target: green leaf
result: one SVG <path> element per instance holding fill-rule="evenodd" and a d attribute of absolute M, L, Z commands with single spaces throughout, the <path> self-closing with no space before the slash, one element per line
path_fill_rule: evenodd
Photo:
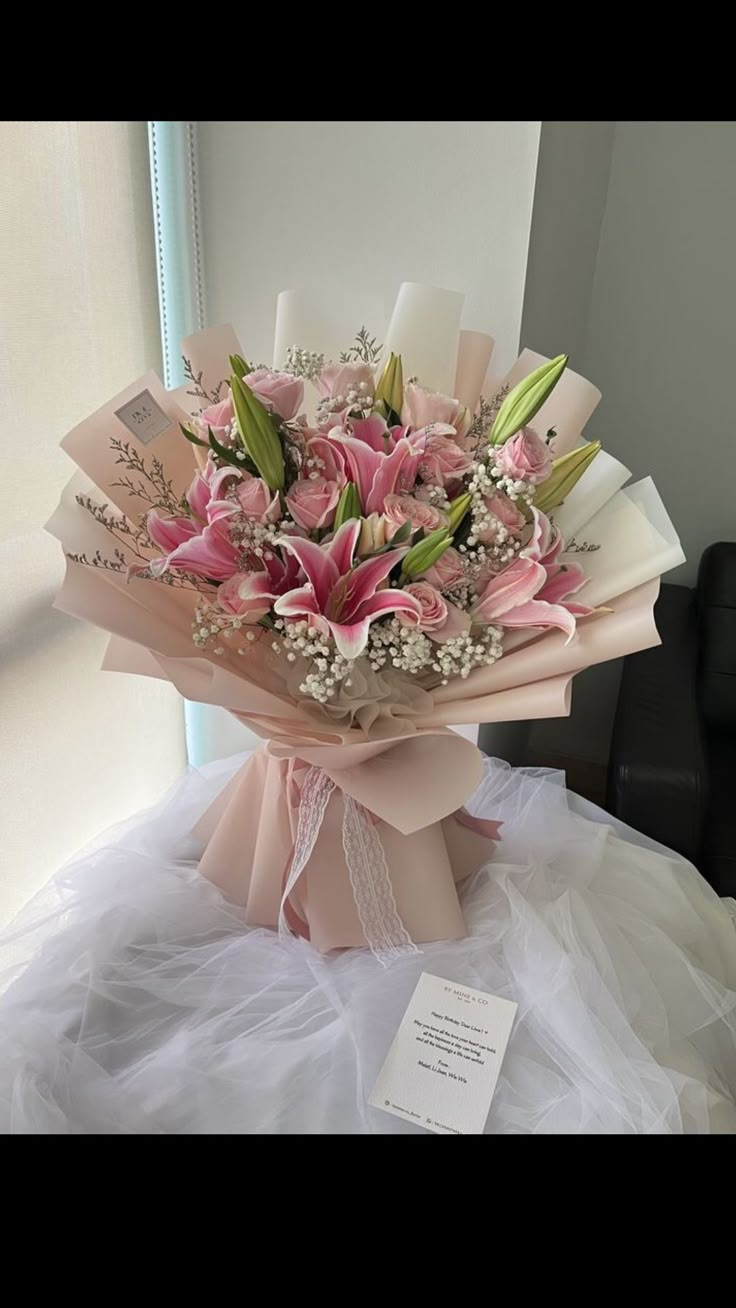
<path fill-rule="evenodd" d="M 412 526 L 411 522 L 407 520 L 401 525 L 391 538 L 391 546 L 401 544 L 408 540 L 412 532 Z"/>
<path fill-rule="evenodd" d="M 335 532 L 347 521 L 361 516 L 361 508 L 357 488 L 354 483 L 348 482 L 342 492 L 337 508 L 334 523 Z"/>
<path fill-rule="evenodd" d="M 209 436 L 209 443 L 212 449 L 218 456 L 223 461 L 237 468 L 242 469 L 245 465 L 245 459 L 238 459 L 235 451 L 221 445 L 214 435 L 211 428 L 208 428 Z"/>
<path fill-rule="evenodd" d="M 203 448 L 208 448 L 208 443 L 197 436 L 182 424 L 179 424 L 181 432 L 188 441 Z"/>

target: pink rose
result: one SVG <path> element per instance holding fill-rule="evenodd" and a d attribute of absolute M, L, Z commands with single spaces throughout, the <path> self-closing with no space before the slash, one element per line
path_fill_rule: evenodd
<path fill-rule="evenodd" d="M 463 439 L 472 424 L 472 417 L 467 408 L 457 400 L 437 392 L 434 392 L 410 382 L 405 388 L 401 417 L 402 422 L 416 429 L 420 429 L 432 424 L 446 424 L 453 428 L 458 438 Z"/>
<path fill-rule="evenodd" d="M 418 624 L 414 615 L 410 613 L 398 612 L 397 617 L 402 625 L 418 625 L 420 631 L 427 633 L 432 640 L 442 643 L 470 630 L 471 624 L 470 616 L 454 604 L 446 602 L 436 588 L 425 580 L 405 585 L 404 591 L 412 596 L 420 605 L 421 613 Z"/>
<path fill-rule="evenodd" d="M 453 547 L 449 547 L 440 557 L 437 561 L 424 575 L 425 580 L 441 591 L 447 590 L 465 578 L 465 572 L 460 554 Z"/>
<path fill-rule="evenodd" d="M 387 494 L 384 504 L 384 514 L 387 524 L 387 533 L 390 538 L 408 520 L 414 529 L 424 528 L 427 533 L 447 525 L 447 516 L 433 506 L 420 501 L 409 495 L 395 494 Z"/>
<path fill-rule="evenodd" d="M 230 426 L 234 419 L 234 410 L 231 396 L 229 392 L 227 398 L 219 403 L 209 406 L 203 410 L 196 418 L 192 419 L 191 426 L 195 433 L 203 440 L 208 441 L 208 428 L 212 430 L 213 434 L 220 444 L 230 444 Z"/>
<path fill-rule="evenodd" d="M 517 538 L 521 535 L 526 525 L 526 520 L 524 516 L 507 496 L 501 492 L 497 492 L 484 500 L 486 508 L 496 521 L 508 532 L 509 536 Z M 477 538 L 483 543 L 491 543 L 498 535 L 496 525 L 492 523 L 489 527 L 480 532 Z"/>
<path fill-rule="evenodd" d="M 278 520 L 280 513 L 279 497 L 277 493 L 272 494 L 266 483 L 261 479 L 244 472 L 242 484 L 238 486 L 237 497 L 243 512 L 248 519 L 261 523 L 272 523 Z"/>
<path fill-rule="evenodd" d="M 375 369 L 370 365 L 359 362 L 341 364 L 329 364 L 324 367 L 315 382 L 321 398 L 340 401 L 348 408 L 349 396 L 355 397 L 353 402 L 363 407 L 372 404 L 375 390 Z"/>
<path fill-rule="evenodd" d="M 404 590 L 411 594 L 420 603 L 421 613 L 418 624 L 420 630 L 430 632 L 443 626 L 448 616 L 448 607 L 438 590 L 427 581 L 418 581 L 404 586 Z M 414 615 L 409 613 L 401 613 L 397 615 L 401 625 L 417 625 Z"/>
<path fill-rule="evenodd" d="M 443 427 L 441 432 L 434 433 L 434 429 L 430 429 L 425 449 L 419 468 L 419 475 L 423 481 L 439 486 L 451 486 L 461 480 L 471 469 L 473 462 L 472 457 L 460 448 L 455 439 L 453 428 Z"/>
<path fill-rule="evenodd" d="M 502 446 L 497 462 L 504 475 L 514 480 L 530 481 L 536 484 L 542 482 L 550 475 L 552 466 L 552 457 L 547 446 L 531 428 L 524 428 Z"/>
<path fill-rule="evenodd" d="M 309 479 L 295 482 L 286 497 L 286 503 L 293 519 L 301 527 L 309 531 L 331 526 L 341 493 L 340 485 L 323 477 L 314 477 Z"/>
<path fill-rule="evenodd" d="M 286 422 L 296 418 L 304 399 L 304 383 L 301 379 L 289 373 L 258 369 L 246 375 L 243 380 L 266 407 Z"/>
<path fill-rule="evenodd" d="M 330 481 L 336 482 L 340 487 L 344 486 L 346 481 L 345 470 L 345 456 L 342 448 L 337 442 L 329 440 L 322 436 L 314 436 L 306 442 L 306 463 L 307 475 L 313 471 Z"/>

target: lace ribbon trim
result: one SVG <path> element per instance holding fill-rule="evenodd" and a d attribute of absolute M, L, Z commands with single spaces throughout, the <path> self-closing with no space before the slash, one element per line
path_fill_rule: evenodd
<path fill-rule="evenodd" d="M 398 913 L 385 855 L 380 839 L 368 811 L 349 795 L 344 794 L 344 812 L 342 832 L 343 847 L 355 903 L 366 940 L 373 954 L 385 966 L 391 961 L 406 954 L 420 952 L 412 941 Z"/>
<path fill-rule="evenodd" d="M 366 941 L 373 954 L 383 966 L 403 955 L 420 952 L 412 941 L 398 913 L 383 847 L 369 812 L 349 795 L 343 793 L 344 807 L 342 837 L 344 853 L 355 904 Z M 325 815 L 328 804 L 336 785 L 320 767 L 313 766 L 308 769 L 301 788 L 296 836 L 290 870 L 283 889 L 279 912 L 278 929 L 280 935 L 291 935 L 286 915 L 287 902 L 312 855 Z"/>
<path fill-rule="evenodd" d="M 289 897 L 311 858 L 335 784 L 320 767 L 313 766 L 307 771 L 301 791 L 296 837 L 290 870 L 283 889 L 278 920 L 278 931 L 280 935 L 291 934 L 286 918 L 285 909 Z"/>

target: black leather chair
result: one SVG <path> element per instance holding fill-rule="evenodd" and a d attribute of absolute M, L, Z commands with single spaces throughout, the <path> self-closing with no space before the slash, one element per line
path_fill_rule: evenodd
<path fill-rule="evenodd" d="M 695 590 L 664 584 L 654 613 L 663 645 L 625 658 L 609 761 L 607 807 L 615 816 L 692 860 L 720 895 L 736 896 L 736 542 L 711 545 L 702 556 Z"/>

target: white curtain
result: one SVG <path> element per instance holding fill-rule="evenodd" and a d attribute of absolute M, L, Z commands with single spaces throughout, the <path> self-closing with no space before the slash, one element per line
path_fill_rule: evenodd
<path fill-rule="evenodd" d="M 74 467 L 58 447 L 65 432 L 142 371 L 161 364 L 146 122 L 0 122 L 0 149 L 4 171 L 0 208 L 0 387 L 2 402 L 0 502 L 0 647 L 2 784 L 0 788 L 0 921 L 9 918 L 65 857 L 105 826 L 154 801 L 182 768 L 185 756 L 181 701 L 173 689 L 163 683 L 102 673 L 99 667 L 107 637 L 50 608 L 64 568 L 58 543 L 41 531 Z"/>

